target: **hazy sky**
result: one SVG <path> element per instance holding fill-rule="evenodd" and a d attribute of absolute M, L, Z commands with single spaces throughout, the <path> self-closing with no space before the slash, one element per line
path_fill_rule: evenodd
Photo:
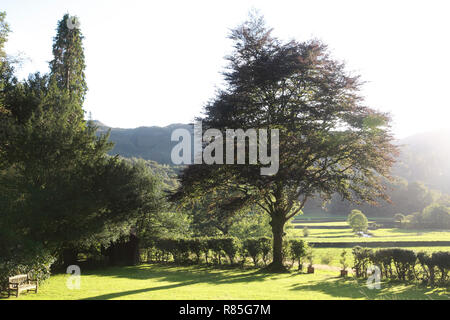
<path fill-rule="evenodd" d="M 367 104 L 377 109 L 391 112 L 394 118 L 394 131 L 399 138 L 415 133 L 448 127 L 450 104 L 448 97 L 450 82 L 449 1 L 300 1 L 210 1 L 124 1 L 0 0 L 0 11 L 5 11 L 12 31 L 6 48 L 9 54 L 23 53 L 27 59 L 19 73 L 22 78 L 35 71 L 47 72 L 57 21 L 67 12 L 80 18 L 82 31 L 85 37 L 86 72 L 89 89 L 85 109 L 92 112 L 93 117 L 112 127 L 162 126 L 177 122 L 187 123 L 200 114 L 203 104 L 212 97 L 216 87 L 222 83 L 220 72 L 225 65 L 224 56 L 230 52 L 231 44 L 226 38 L 230 29 L 244 21 L 250 8 L 259 9 L 276 35 L 284 39 L 306 40 L 312 37 L 319 38 L 328 44 L 334 57 L 347 63 L 348 70 L 359 73 L 367 83 L 364 88 Z"/>

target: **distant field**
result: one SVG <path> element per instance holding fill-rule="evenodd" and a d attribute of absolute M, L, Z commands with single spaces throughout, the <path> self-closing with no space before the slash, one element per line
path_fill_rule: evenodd
<path fill-rule="evenodd" d="M 347 220 L 348 214 L 349 213 L 345 214 L 344 213 L 340 214 L 332 214 L 326 213 L 319 212 L 315 213 L 305 213 L 307 214 L 298 215 L 294 217 L 294 221 L 309 221 L 313 222 L 318 221 L 341 221 L 345 222 Z M 368 217 L 368 220 L 372 222 L 392 222 L 393 220 L 392 218 L 388 217 Z"/>
<path fill-rule="evenodd" d="M 347 226 L 346 222 L 320 222 L 314 223 L 313 227 L 321 226 L 321 229 L 313 228 L 309 228 L 309 236 L 304 239 L 310 242 L 373 242 L 384 241 L 388 242 L 397 241 L 450 241 L 450 230 L 435 231 L 413 230 L 409 230 L 397 228 L 382 228 L 375 230 L 370 230 L 368 231 L 374 235 L 369 238 L 360 237 L 356 236 L 350 228 L 344 229 L 333 229 L 333 227 L 340 226 Z M 299 229 L 290 230 L 290 235 L 303 238 L 303 227 L 308 226 L 312 226 L 305 222 L 299 223 L 294 222 L 294 226 L 299 226 Z"/>

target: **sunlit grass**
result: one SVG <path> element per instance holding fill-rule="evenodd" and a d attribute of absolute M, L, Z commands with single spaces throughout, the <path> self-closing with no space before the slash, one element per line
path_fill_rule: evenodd
<path fill-rule="evenodd" d="M 38 294 L 31 293 L 21 295 L 18 300 L 29 299 L 224 299 L 273 299 L 277 300 L 294 299 L 449 299 L 448 289 L 442 288 L 435 289 L 404 284 L 381 283 L 381 290 L 369 290 L 362 280 L 358 281 L 352 278 L 344 279 L 337 277 L 336 271 L 318 271 L 314 274 L 301 274 L 297 273 L 283 274 L 265 274 L 253 269 L 248 270 L 232 269 L 215 269 L 195 266 L 187 267 L 180 267 L 168 265 L 142 265 L 133 267 L 116 267 L 98 271 L 82 272 L 81 285 L 80 290 L 69 290 L 66 286 L 66 282 L 69 276 L 64 274 L 53 275 L 48 281 L 41 286 Z"/>

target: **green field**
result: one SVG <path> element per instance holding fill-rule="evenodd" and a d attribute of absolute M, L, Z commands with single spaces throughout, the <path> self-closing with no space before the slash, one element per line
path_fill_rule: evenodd
<path fill-rule="evenodd" d="M 395 241 L 450 241 L 450 231 L 446 230 L 438 231 L 434 231 L 412 230 L 396 228 L 382 228 L 375 230 L 370 230 L 368 231 L 374 235 L 369 238 L 360 237 L 356 236 L 350 228 L 344 229 L 338 229 L 328 228 L 326 227 L 347 226 L 347 222 L 320 222 L 310 223 L 306 222 L 298 223 L 297 222 L 292 225 L 302 227 L 299 229 L 290 230 L 290 235 L 303 238 L 303 227 L 319 226 L 324 228 L 322 229 L 308 228 L 310 235 L 304 239 L 310 242 L 354 242 Z"/>
<path fill-rule="evenodd" d="M 382 282 L 380 290 L 367 288 L 364 281 L 358 281 L 352 278 L 344 279 L 337 277 L 337 271 L 318 271 L 314 274 L 301 274 L 297 273 L 283 274 L 267 274 L 261 273 L 254 269 L 245 270 L 237 269 L 214 269 L 207 267 L 179 267 L 168 265 L 145 265 L 131 267 L 113 267 L 99 271 L 82 273 L 80 290 L 70 290 L 65 286 L 69 275 L 59 274 L 53 276 L 41 286 L 38 294 L 30 293 L 21 295 L 18 299 L 147 299 L 247 299 L 272 299 L 276 300 L 297 299 L 443 299 L 449 299 L 450 291 L 444 288 L 430 288 L 407 284 L 395 284 Z"/>

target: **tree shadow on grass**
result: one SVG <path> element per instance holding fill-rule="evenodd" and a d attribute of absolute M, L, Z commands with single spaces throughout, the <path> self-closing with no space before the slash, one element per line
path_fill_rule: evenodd
<path fill-rule="evenodd" d="M 165 290 L 202 283 L 218 285 L 224 284 L 243 283 L 262 281 L 269 277 L 277 276 L 269 273 L 264 273 L 259 270 L 223 269 L 217 269 L 207 266 L 202 266 L 182 267 L 174 265 L 142 265 L 142 266 L 115 268 L 109 268 L 100 273 L 85 273 L 85 275 L 91 274 L 97 276 L 124 278 L 142 280 L 151 280 L 159 282 L 173 282 L 173 284 L 152 287 L 105 294 L 88 298 L 85 300 L 101 300 L 117 298 L 125 296 L 161 290 Z"/>
<path fill-rule="evenodd" d="M 316 291 L 338 298 L 363 299 L 376 300 L 374 299 L 391 300 L 446 300 L 450 299 L 449 292 L 444 288 L 432 288 L 422 287 L 414 285 L 394 283 L 384 282 L 380 284 L 381 289 L 369 289 L 364 280 L 357 280 L 353 278 L 344 279 L 340 278 L 331 278 L 327 280 L 318 281 L 305 284 L 295 285 L 292 286 L 291 290 L 300 290 Z"/>

